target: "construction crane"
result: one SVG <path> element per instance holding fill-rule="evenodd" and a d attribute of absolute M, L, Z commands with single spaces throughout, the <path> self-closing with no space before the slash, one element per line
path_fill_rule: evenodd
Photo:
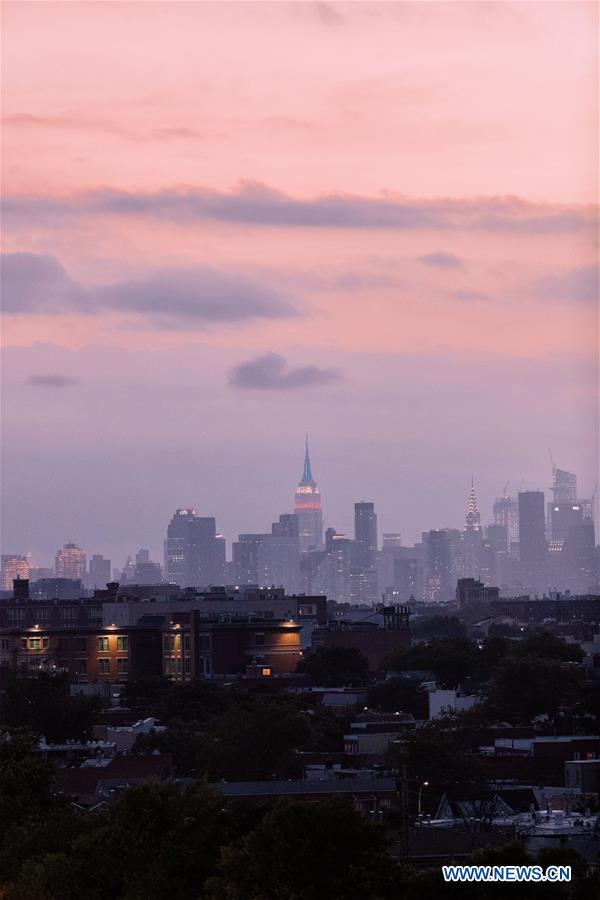
<path fill-rule="evenodd" d="M 507 492 L 509 484 L 510 483 L 509 480 L 507 480 L 503 488 L 502 493 L 502 497 L 505 498 L 507 497 Z"/>

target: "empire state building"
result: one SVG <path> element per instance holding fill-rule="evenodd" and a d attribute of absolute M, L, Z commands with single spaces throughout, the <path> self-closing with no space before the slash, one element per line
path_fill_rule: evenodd
<path fill-rule="evenodd" d="M 322 546 L 322 516 L 320 492 L 316 482 L 313 478 L 307 436 L 306 443 L 303 474 L 296 491 L 294 508 L 299 521 L 300 551 L 304 552 L 310 550 L 320 550 Z"/>

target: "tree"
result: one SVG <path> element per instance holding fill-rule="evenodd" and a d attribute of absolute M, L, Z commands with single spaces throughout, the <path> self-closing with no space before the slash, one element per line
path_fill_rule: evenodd
<path fill-rule="evenodd" d="M 494 671 L 488 698 L 489 705 L 499 718 L 512 722 L 524 721 L 528 722 L 537 715 L 546 714 L 551 717 L 556 716 L 560 706 L 573 701 L 579 679 L 579 673 L 571 668 L 565 667 L 558 660 L 542 658 L 536 655 L 518 656 L 505 657 Z"/>
<path fill-rule="evenodd" d="M 369 667 L 367 659 L 357 648 L 332 647 L 330 648 L 322 648 L 302 659 L 297 666 L 297 672 L 308 674 L 316 685 L 326 687 L 349 686 L 361 686 L 367 683 L 369 672 Z"/>
<path fill-rule="evenodd" d="M 177 785 L 146 785 L 129 789 L 115 805 L 85 820 L 78 836 L 60 850 L 40 857 L 32 857 L 8 892 L 8 898 L 16 900 L 77 900 L 81 897 L 100 900 L 118 897 L 122 900 L 159 900 L 171 896 L 187 900 L 196 900 L 203 895 L 202 886 L 216 870 L 220 847 L 238 837 L 236 823 L 224 807 L 221 799 L 201 783 L 182 791 Z"/>
<path fill-rule="evenodd" d="M 480 740 L 480 727 L 469 727 L 468 722 L 463 721 L 463 715 L 452 715 L 428 722 L 424 727 L 405 732 L 399 743 L 391 746 L 386 758 L 386 763 L 390 768 L 399 769 L 405 764 L 409 778 L 416 783 L 429 782 L 432 793 L 444 791 L 453 786 L 479 783 L 482 775 L 480 762 L 477 752 Z"/>
<path fill-rule="evenodd" d="M 124 705 L 157 718 L 166 723 L 176 720 L 184 722 L 204 722 L 226 710 L 230 699 L 222 687 L 214 683 L 198 679 L 185 684 L 174 683 L 164 678 L 129 683 L 124 687 L 122 698 Z"/>
<path fill-rule="evenodd" d="M 223 849 L 217 876 L 210 881 L 209 893 L 211 900 L 344 900 L 360 900 L 400 896 L 399 872 L 386 853 L 382 832 L 356 811 L 348 801 L 332 800 L 313 805 L 296 801 L 280 801 L 268 812 L 251 833 Z"/>
<path fill-rule="evenodd" d="M 255 698 L 239 701 L 221 715 L 215 717 L 208 723 L 173 721 L 166 731 L 139 737 L 135 750 L 145 752 L 156 748 L 173 754 L 176 767 L 182 774 L 205 775 L 213 780 L 225 779 L 236 780 L 270 778 L 274 776 L 288 777 L 299 774 L 299 760 L 294 752 L 308 741 L 310 734 L 309 718 L 297 709 L 294 704 L 278 699 Z"/>
<path fill-rule="evenodd" d="M 25 728 L 45 737 L 48 742 L 62 742 L 69 739 L 86 740 L 92 737 L 94 724 L 99 708 L 99 699 L 80 696 L 72 697 L 70 693 L 68 677 L 65 673 L 49 673 L 41 671 L 34 673 L 23 672 L 11 673 L 0 701 L 0 724 L 9 730 Z"/>
<path fill-rule="evenodd" d="M 562 638 L 546 630 L 539 629 L 534 631 L 523 640 L 515 643 L 513 647 L 513 653 L 517 656 L 524 656 L 535 655 L 545 659 L 549 659 L 567 662 L 581 662 L 585 653 L 579 644 L 568 643 Z"/>
<path fill-rule="evenodd" d="M 435 615 L 429 618 L 417 620 L 411 627 L 411 634 L 416 639 L 430 639 L 436 637 L 462 637 L 466 636 L 466 627 L 464 623 L 460 621 L 458 617 L 454 616 Z"/>
<path fill-rule="evenodd" d="M 426 719 L 428 715 L 428 697 L 426 692 L 420 689 L 420 683 L 417 679 L 394 678 L 374 685 L 370 687 L 367 696 L 367 706 L 371 709 L 387 712 L 401 711 L 412 715 L 417 719 Z"/>
<path fill-rule="evenodd" d="M 0 886 L 17 875 L 24 862 L 36 854 L 58 850 L 76 834 L 77 827 L 73 810 L 64 802 L 52 794 L 53 769 L 36 750 L 37 740 L 31 733 L 16 731 L 11 735 L 0 736 Z"/>

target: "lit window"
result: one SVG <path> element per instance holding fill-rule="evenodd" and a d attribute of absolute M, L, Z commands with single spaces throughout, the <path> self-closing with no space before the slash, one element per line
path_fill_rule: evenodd
<path fill-rule="evenodd" d="M 117 651 L 128 651 L 128 636 L 117 636 Z"/>
<path fill-rule="evenodd" d="M 97 638 L 98 646 L 98 652 L 107 652 L 109 649 L 109 639 L 107 636 L 103 636 Z"/>

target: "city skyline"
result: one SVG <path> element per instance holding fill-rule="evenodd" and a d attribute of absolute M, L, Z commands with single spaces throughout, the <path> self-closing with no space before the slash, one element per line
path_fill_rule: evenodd
<path fill-rule="evenodd" d="M 590 495 L 598 478 L 597 8 L 594 4 L 516 3 L 266 3 L 61 4 L 8 2 L 3 9 L 3 179 L 2 544 L 8 553 L 22 547 L 47 560 L 68 537 L 113 557 L 120 548 L 157 547 L 157 528 L 181 505 L 215 516 L 227 536 L 264 527 L 290 506 L 290 484 L 297 482 L 297 443 L 310 432 L 326 525 L 350 532 L 354 499 L 374 501 L 382 527 L 413 540 L 430 525 L 460 525 L 465 491 L 474 472 L 481 510 L 488 510 L 506 479 L 548 491 L 547 447 Z"/>
<path fill-rule="evenodd" d="M 441 529 L 460 530 L 474 526 L 481 529 L 497 520 L 495 506 L 500 499 L 513 497 L 515 504 L 519 493 L 530 491 L 543 493 L 547 507 L 553 495 L 564 499 L 553 486 L 554 479 L 546 488 L 522 483 L 513 486 L 509 480 L 505 482 L 489 503 L 481 502 L 481 492 L 475 476 L 471 474 L 461 507 L 456 510 L 452 521 L 432 521 L 416 532 L 404 526 L 408 521 L 408 516 L 401 522 L 382 522 L 378 501 L 348 496 L 343 502 L 338 499 L 336 507 L 348 509 L 341 522 L 334 522 L 327 514 L 327 494 L 319 512 L 323 513 L 322 534 L 328 528 L 336 528 L 337 534 L 353 536 L 356 526 L 356 506 L 363 504 L 374 506 L 379 525 L 377 529 L 380 548 L 385 534 L 401 535 L 403 547 L 419 543 L 424 532 Z M 58 539 L 46 555 L 35 556 L 30 548 L 2 547 L 2 554 L 32 555 L 34 567 L 53 567 L 57 552 L 73 543 L 87 552 L 110 558 L 116 569 L 129 558 L 134 558 L 140 547 L 147 547 L 152 558 L 162 562 L 165 557 L 164 534 L 169 519 L 176 521 L 172 511 L 215 519 L 216 535 L 225 541 L 227 560 L 232 559 L 232 546 L 241 534 L 262 534 L 276 516 L 302 512 L 296 505 L 298 496 L 291 486 L 287 507 L 267 513 L 267 520 L 250 522 L 250 527 L 227 530 L 221 526 L 219 510 L 205 508 L 191 503 L 179 506 L 171 506 L 166 518 L 153 524 L 152 531 L 157 534 L 153 541 L 132 539 L 126 546 L 114 546 L 100 540 L 93 545 L 72 536 Z M 305 437 L 305 453 L 299 485 L 308 484 L 316 485 L 312 471 L 313 464 L 309 452 L 308 433 Z M 595 528 L 598 517 L 598 484 L 593 491 L 587 492 L 579 487 L 577 491 L 579 497 L 590 497 L 593 505 Z M 557 468 L 552 461 L 552 473 L 577 478 L 567 471 Z M 550 509 L 545 513 L 547 530 L 551 528 Z M 312 545 L 300 540 L 301 551 L 305 551 Z"/>

